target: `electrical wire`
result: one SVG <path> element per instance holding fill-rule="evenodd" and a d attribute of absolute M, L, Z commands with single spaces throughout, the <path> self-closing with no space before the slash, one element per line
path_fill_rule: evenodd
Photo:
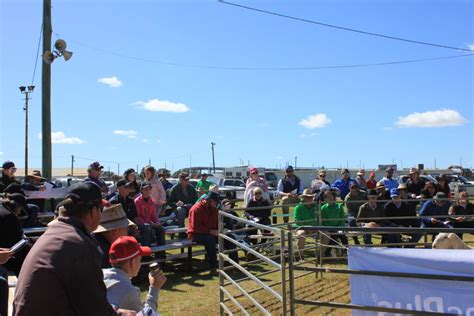
<path fill-rule="evenodd" d="M 317 25 L 346 31 L 353 32 L 366 35 L 379 37 L 394 40 L 401 41 L 410 43 L 431 46 L 441 48 L 456 50 L 474 52 L 474 50 L 466 48 L 456 47 L 440 44 L 433 43 L 414 40 L 408 39 L 392 36 L 376 33 L 354 29 L 352 28 L 334 25 L 312 20 L 301 18 L 279 13 L 239 4 L 225 1 L 226 0 L 218 0 L 220 3 L 245 9 L 258 12 L 280 17 L 284 18 Z"/>
<path fill-rule="evenodd" d="M 38 59 L 39 55 L 40 47 L 42 36 L 43 28 L 43 24 L 41 24 L 40 33 L 37 49 L 36 58 L 34 68 L 31 84 L 32 86 L 34 83 L 34 82 L 37 66 Z"/>
<path fill-rule="evenodd" d="M 281 67 L 244 67 L 222 66 L 187 64 L 177 63 L 132 56 L 98 48 L 77 41 L 71 40 L 70 41 L 87 48 L 123 58 L 149 63 L 153 63 L 177 67 L 201 69 L 220 70 L 243 71 L 294 71 L 315 70 L 332 69 L 355 68 L 370 67 L 392 65 L 414 63 L 457 58 L 463 57 L 474 56 L 474 51 L 470 54 L 466 54 L 429 58 L 416 59 L 396 61 L 392 61 L 373 63 L 350 64 L 342 65 L 314 66 Z"/>

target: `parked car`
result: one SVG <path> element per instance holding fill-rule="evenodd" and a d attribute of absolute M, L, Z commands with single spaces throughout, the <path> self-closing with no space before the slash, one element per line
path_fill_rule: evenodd
<path fill-rule="evenodd" d="M 458 186 L 459 192 L 463 191 L 467 191 L 471 196 L 474 195 L 474 181 L 469 181 L 466 177 L 456 174 L 446 174 L 447 181 L 451 191 L 456 191 L 456 187 Z"/>

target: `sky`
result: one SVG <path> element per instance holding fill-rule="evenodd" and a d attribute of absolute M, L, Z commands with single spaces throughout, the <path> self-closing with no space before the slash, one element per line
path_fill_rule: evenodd
<path fill-rule="evenodd" d="M 426 167 L 446 167 L 454 163 L 473 167 L 474 56 L 410 63 L 363 67 L 288 70 L 283 68 L 321 67 L 392 62 L 464 55 L 470 52 L 399 41 L 340 30 L 245 9 L 209 0 L 104 1 L 52 0 L 53 42 L 62 37 L 73 55 L 68 62 L 58 57 L 52 65 L 52 111 L 53 167 L 69 167 L 74 154 L 76 167 L 84 167 L 96 160 L 113 171 L 148 164 L 174 170 L 191 165 L 208 166 L 212 164 L 211 142 L 215 143 L 216 166 L 235 166 L 242 163 L 273 168 L 293 164 L 297 156 L 297 166 L 353 167 L 375 168 L 379 164 L 395 163 L 406 168 L 423 162 Z M 231 0 L 239 4 L 305 19 L 402 38 L 474 50 L 474 1 L 375 0 L 333 1 Z M 13 160 L 19 168 L 24 165 L 25 131 L 24 97 L 17 87 L 32 83 L 42 20 L 42 0 L 1 0 L 0 5 L 0 123 L 0 161 Z M 33 83 L 36 87 L 29 104 L 29 167 L 41 167 L 41 50 Z"/>

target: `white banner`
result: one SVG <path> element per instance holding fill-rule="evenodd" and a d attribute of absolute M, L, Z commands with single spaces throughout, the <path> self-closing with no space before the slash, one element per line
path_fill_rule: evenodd
<path fill-rule="evenodd" d="M 437 280 L 378 276 L 356 275 L 350 275 L 351 303 L 353 304 L 422 311 L 474 316 L 474 282 Z M 474 277 L 474 250 L 408 249 L 382 248 L 368 248 L 350 247 L 349 252 L 349 268 L 355 270 L 395 272 L 446 275 L 467 276 Z M 358 311 L 353 311 L 353 315 L 402 315 L 378 312 Z"/>

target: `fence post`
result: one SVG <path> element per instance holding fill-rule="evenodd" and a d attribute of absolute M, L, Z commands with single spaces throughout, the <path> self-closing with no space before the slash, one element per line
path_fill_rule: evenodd
<path fill-rule="evenodd" d="M 288 258 L 289 287 L 290 311 L 290 315 L 293 316 L 295 315 L 295 307 L 294 302 L 295 296 L 294 289 L 295 291 L 294 284 L 294 280 L 293 259 L 293 237 L 292 228 L 289 224 L 289 230 L 287 234 L 288 236 L 288 252 L 289 256 Z"/>
<path fill-rule="evenodd" d="M 285 233 L 284 229 L 281 229 L 280 232 L 280 248 L 281 270 L 281 278 L 282 300 L 282 315 L 285 316 L 287 315 L 287 303 L 286 282 L 286 278 L 285 247 Z"/>
<path fill-rule="evenodd" d="M 224 239 L 219 236 L 224 233 L 223 228 L 224 228 L 223 221 L 224 219 L 222 215 L 219 210 L 218 223 L 218 233 L 219 235 L 218 240 L 219 262 L 218 260 L 219 270 L 219 299 L 220 303 L 225 304 L 224 299 L 224 291 L 223 293 L 222 289 L 224 286 L 224 278 L 221 272 L 222 270 L 223 272 L 224 264 L 224 260 L 220 254 L 223 253 L 224 249 Z M 220 305 L 220 315 L 222 316 L 224 315 L 224 311 L 223 307 Z"/>

